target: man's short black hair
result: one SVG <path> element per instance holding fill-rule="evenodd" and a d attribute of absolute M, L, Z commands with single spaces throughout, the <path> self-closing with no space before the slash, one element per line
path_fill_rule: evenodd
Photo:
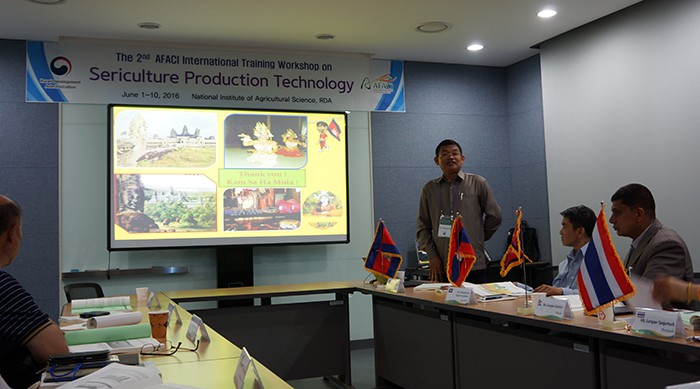
<path fill-rule="evenodd" d="M 567 218 L 574 228 L 583 227 L 587 236 L 591 237 L 597 218 L 593 210 L 583 205 L 580 205 L 568 208 L 561 212 L 560 215 Z"/>
<path fill-rule="evenodd" d="M 439 156 L 439 152 L 442 147 L 447 146 L 455 145 L 459 148 L 460 154 L 463 154 L 462 149 L 459 143 L 454 140 L 450 139 L 445 139 L 439 143 L 435 150 L 435 157 Z"/>
<path fill-rule="evenodd" d="M 14 224 L 18 223 L 21 219 L 22 211 L 18 204 L 11 200 L 4 198 L 8 201 L 4 202 L 0 202 L 0 235 L 11 228 Z"/>
<path fill-rule="evenodd" d="M 636 183 L 632 183 L 619 188 L 612 196 L 610 201 L 619 201 L 623 204 L 631 208 L 642 208 L 649 217 L 655 220 L 655 200 L 650 190 L 643 185 Z"/>

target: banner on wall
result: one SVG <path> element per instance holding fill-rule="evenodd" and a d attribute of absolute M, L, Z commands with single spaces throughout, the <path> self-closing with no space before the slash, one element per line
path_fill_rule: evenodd
<path fill-rule="evenodd" d="M 377 60 L 355 57 L 299 55 L 141 46 L 128 46 L 88 43 L 64 43 L 27 41 L 26 102 L 90 103 L 95 104 L 124 103 L 132 104 L 281 109 L 382 111 L 404 112 L 403 62 L 399 61 Z"/>

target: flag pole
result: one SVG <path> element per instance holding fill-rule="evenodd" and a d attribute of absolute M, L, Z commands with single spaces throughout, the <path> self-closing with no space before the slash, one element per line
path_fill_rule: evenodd
<path fill-rule="evenodd" d="M 518 239 L 520 243 L 520 253 L 521 263 L 523 271 L 523 283 L 525 287 L 525 293 L 524 306 L 522 307 L 516 308 L 516 312 L 521 315 L 529 315 L 534 314 L 534 308 L 528 300 L 527 279 L 526 274 L 525 261 L 521 259 L 524 257 L 523 239 L 522 241 L 523 234 L 522 230 L 521 225 L 516 227 L 519 231 Z M 518 207 L 516 220 L 522 216 L 522 207 Z"/>
<path fill-rule="evenodd" d="M 523 279 L 523 283 L 525 286 L 525 302 L 524 307 L 526 308 L 530 307 L 530 303 L 528 301 L 527 277 L 526 274 L 526 261 L 522 260 Z M 524 254 L 524 249 L 523 232 L 521 227 L 519 230 L 519 236 L 518 238 L 520 242 L 521 259 Z M 522 207 L 518 207 L 518 216 L 522 216 Z"/>

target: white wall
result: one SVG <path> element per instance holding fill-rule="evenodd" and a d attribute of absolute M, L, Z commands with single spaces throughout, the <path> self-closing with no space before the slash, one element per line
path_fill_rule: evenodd
<path fill-rule="evenodd" d="M 159 291 L 210 288 L 216 288 L 216 262 L 214 249 L 187 249 L 107 252 L 107 202 L 108 138 L 107 109 L 106 105 L 63 104 L 61 108 L 61 222 L 61 271 L 119 268 L 124 269 L 157 266 L 188 266 L 190 271 L 187 275 L 119 277 L 110 279 L 70 279 L 69 282 L 100 282 L 107 295 L 133 294 L 135 287 L 146 286 Z M 350 244 L 267 247 L 254 249 L 254 281 L 256 285 L 266 285 L 343 280 L 362 280 L 368 273 L 363 268 L 361 258 L 367 254 L 374 230 L 372 211 L 371 171 L 369 114 L 365 111 L 349 114 L 348 132 L 350 203 L 350 232 L 351 240 Z M 367 296 L 356 294 L 351 296 L 351 340 L 373 338 L 371 299 Z"/>
<path fill-rule="evenodd" d="M 545 140 L 550 209 L 552 214 L 550 226 L 554 264 L 563 259 L 567 250 L 559 244 L 560 217 L 555 214 L 572 205 L 584 204 L 599 212 L 601 199 L 606 202 L 606 215 L 610 215 L 610 197 L 619 187 L 632 182 L 643 183 L 653 192 L 657 203 L 657 217 L 666 225 L 677 230 L 688 244 L 696 271 L 700 271 L 700 242 L 696 225 L 699 217 L 700 159 L 698 151 L 700 143 L 700 46 L 697 39 L 700 34 L 700 1 L 663 1 L 647 0 L 602 20 L 583 27 L 542 44 L 541 53 L 545 130 Z M 614 242 L 622 258 L 628 252 L 630 239 L 616 237 L 613 229 Z"/>

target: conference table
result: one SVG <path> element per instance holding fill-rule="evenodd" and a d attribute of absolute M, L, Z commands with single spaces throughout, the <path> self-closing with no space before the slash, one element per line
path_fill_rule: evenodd
<path fill-rule="evenodd" d="M 351 387 L 349 300 L 349 294 L 355 292 L 359 282 L 321 282 L 290 285 L 281 285 L 172 291 L 164 292 L 165 296 L 179 304 L 203 302 L 218 302 L 220 307 L 207 309 L 192 309 L 206 324 L 234 344 L 245 346 L 252 356 L 285 380 L 319 377 L 323 377 L 339 386 Z M 230 302 L 249 302 L 253 304 L 230 306 Z"/>
<path fill-rule="evenodd" d="M 192 314 L 176 304 L 175 308 L 183 319 L 181 324 L 176 323 L 175 314 L 167 327 L 167 340 L 175 345 L 182 341 L 182 348 L 172 355 L 140 355 L 140 361 L 153 363 L 160 372 L 164 383 L 185 385 L 205 389 L 234 387 L 233 377 L 241 356 L 241 349 L 211 328 L 205 323 L 210 340 L 202 340 L 198 333 L 197 337 L 200 341 L 196 351 L 185 350 L 185 348 L 194 349 L 196 345 L 186 337 L 187 330 L 191 320 Z M 148 312 L 167 309 L 171 301 L 167 296 L 159 292 L 150 307 L 144 302 L 138 301 L 135 295 L 130 296 L 131 307 L 143 313 L 142 323 L 148 323 Z M 259 374 L 263 386 L 267 388 L 291 388 L 291 386 L 260 362 L 252 355 L 255 367 Z M 259 388 L 260 384 L 250 367 L 244 381 L 243 388 Z M 63 315 L 67 315 L 70 311 L 70 303 L 63 308 Z M 161 304 L 155 306 L 156 301 Z"/>
<path fill-rule="evenodd" d="M 375 350 L 375 372 L 378 386 L 462 388 L 562 387 L 575 388 L 663 388 L 669 385 L 700 380 L 700 344 L 683 338 L 664 338 L 641 335 L 627 329 L 611 330 L 601 328 L 596 317 L 575 310 L 573 320 L 558 320 L 517 314 L 517 307 L 524 307 L 524 297 L 507 300 L 461 305 L 444 303 L 446 294 L 435 291 L 417 291 L 408 287 L 405 293 L 391 293 L 372 285 L 362 285 L 356 290 L 372 295 Z M 700 335 L 700 331 L 690 331 L 689 335 Z"/>
<path fill-rule="evenodd" d="M 159 356 L 152 359 L 162 372 L 164 381 L 202 387 L 230 387 L 241 347 L 245 346 L 255 360 L 265 387 L 289 387 L 284 380 L 312 377 L 329 377 L 342 386 L 351 387 L 349 320 L 348 302 L 350 293 L 360 293 L 372 296 L 372 318 L 374 326 L 375 374 L 377 387 L 430 388 L 509 388 L 513 387 L 622 388 L 663 388 L 669 385 L 700 380 L 700 343 L 680 338 L 665 338 L 642 335 L 625 329 L 613 330 L 601 328 L 596 318 L 575 310 L 572 320 L 560 320 L 517 314 L 517 308 L 524 306 L 524 298 L 463 305 L 445 303 L 446 294 L 409 288 L 400 293 L 391 293 L 378 286 L 357 281 L 173 291 L 158 293 L 163 309 L 172 301 L 176 304 L 202 302 L 254 301 L 253 305 L 187 310 L 177 305 L 184 322 L 181 327 L 171 323 L 168 329 L 168 340 L 193 346 L 184 336 L 192 313 L 199 315 L 210 330 L 212 341 L 201 345 L 197 352 L 180 351 L 172 356 Z M 246 388 L 255 385 L 250 370 L 246 378 Z M 700 335 L 700 331 L 690 331 L 688 335 Z"/>

